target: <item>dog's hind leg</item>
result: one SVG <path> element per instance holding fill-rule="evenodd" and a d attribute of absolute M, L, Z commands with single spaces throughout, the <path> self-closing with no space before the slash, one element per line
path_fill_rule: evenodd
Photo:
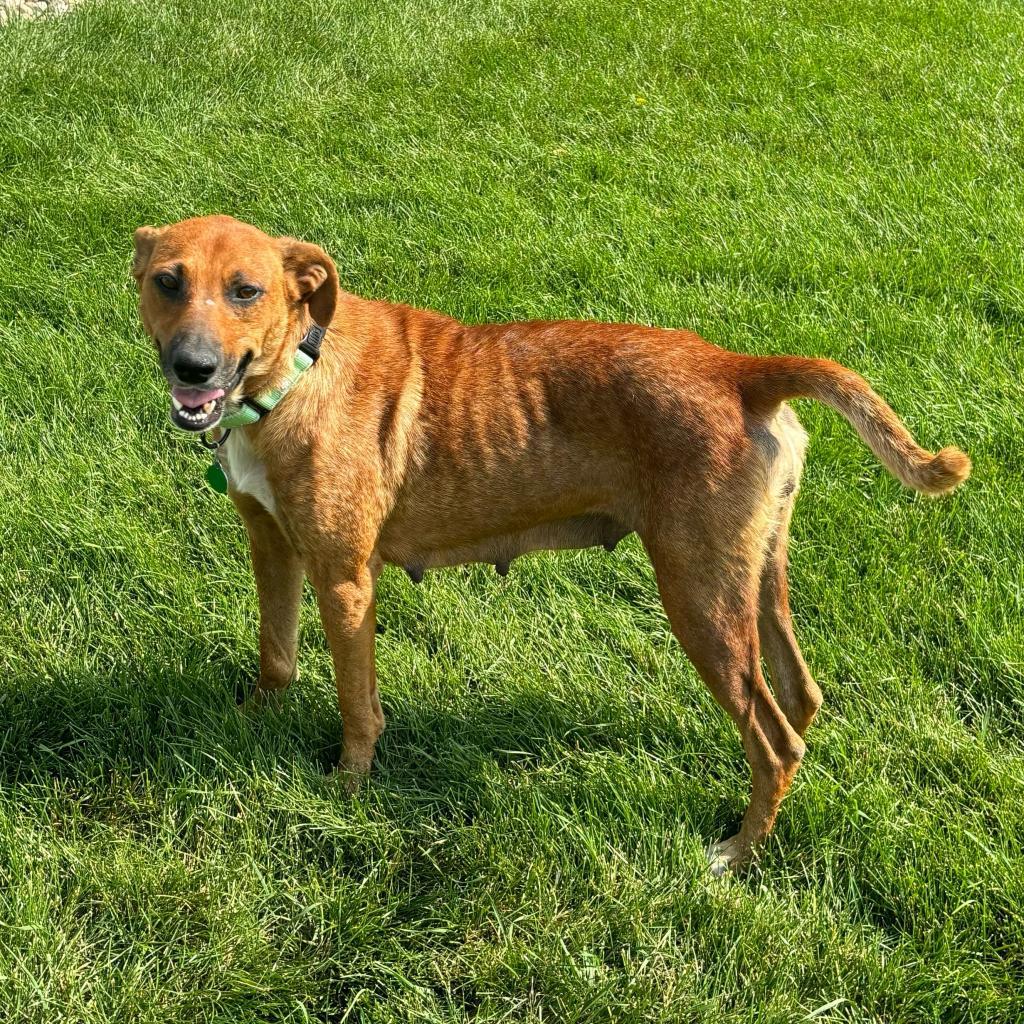
<path fill-rule="evenodd" d="M 676 636 L 712 693 L 738 726 L 752 774 L 751 798 L 738 835 L 714 846 L 709 854 L 713 873 L 720 874 L 743 865 L 771 830 L 780 805 L 792 781 L 804 751 L 804 745 L 775 700 L 761 673 L 757 622 L 758 580 L 763 551 L 758 545 L 741 542 L 727 546 L 707 539 L 695 546 L 692 536 L 674 544 L 663 538 L 648 544 L 664 606 Z"/>
<path fill-rule="evenodd" d="M 802 737 L 822 704 L 822 694 L 806 665 L 794 633 L 788 597 L 787 564 L 788 526 L 793 500 L 789 499 L 784 518 L 770 547 L 762 573 L 759 598 L 758 631 L 761 645 L 777 700 L 794 730 Z"/>
<path fill-rule="evenodd" d="M 762 650 L 777 700 L 794 730 L 802 736 L 813 720 L 822 702 L 821 692 L 810 674 L 795 637 L 789 603 L 787 574 L 789 526 L 797 494 L 807 441 L 807 436 L 790 407 L 782 406 L 767 427 L 775 445 L 761 445 L 762 452 L 768 455 L 768 500 L 775 508 L 774 522 L 769 521 L 769 531 L 759 588 L 758 631 Z"/>
<path fill-rule="evenodd" d="M 245 524 L 250 542 L 251 555 L 258 591 L 260 615 L 260 670 L 256 690 L 249 702 L 256 705 L 265 704 L 271 695 L 287 688 L 296 677 L 299 611 L 304 573 L 301 559 L 272 516 L 259 501 L 244 493 L 236 493 L 232 498 Z"/>

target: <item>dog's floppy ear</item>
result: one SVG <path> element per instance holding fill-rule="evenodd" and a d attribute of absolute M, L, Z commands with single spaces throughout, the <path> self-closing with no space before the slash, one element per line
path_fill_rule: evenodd
<path fill-rule="evenodd" d="M 157 241 L 165 229 L 149 226 L 140 226 L 134 233 L 134 251 L 132 273 L 139 284 L 148 266 L 153 250 Z"/>
<path fill-rule="evenodd" d="M 337 272 L 333 261 L 322 248 L 314 244 L 302 242 L 291 238 L 280 239 L 282 259 L 290 292 L 294 300 L 305 303 L 313 320 L 322 327 L 328 327 L 333 317 L 338 299 L 339 285 Z"/>

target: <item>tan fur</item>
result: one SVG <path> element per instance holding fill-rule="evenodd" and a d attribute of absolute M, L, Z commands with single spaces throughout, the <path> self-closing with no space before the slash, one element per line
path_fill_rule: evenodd
<path fill-rule="evenodd" d="M 406 566 L 414 577 L 427 568 L 478 560 L 502 566 L 527 551 L 614 543 L 635 530 L 652 557 L 660 593 L 673 630 L 713 694 L 738 725 L 752 771 L 752 798 L 738 835 L 712 851 L 716 871 L 742 864 L 767 834 L 804 751 L 803 736 L 822 700 L 793 636 L 786 583 L 786 540 L 807 438 L 784 399 L 804 395 L 828 403 L 848 418 L 883 462 L 905 483 L 929 494 L 948 491 L 967 476 L 970 462 L 954 448 L 931 456 L 918 447 L 891 409 L 853 372 L 823 360 L 756 358 L 726 352 L 685 331 L 603 323 L 553 322 L 465 325 L 438 313 L 367 300 L 339 291 L 334 264 L 318 246 L 273 238 L 229 218 L 211 217 L 137 231 L 135 265 L 145 326 L 161 349 L 184 323 L 213 334 L 230 362 L 254 356 L 239 391 L 252 395 L 281 378 L 311 316 L 330 328 L 320 361 L 266 419 L 245 429 L 246 455 L 258 459 L 260 487 L 230 491 L 249 532 L 261 606 L 261 694 L 284 688 L 295 676 L 297 615 L 303 572 L 315 587 L 334 660 L 344 730 L 341 769 L 356 775 L 368 770 L 383 721 L 374 672 L 374 588 L 383 563 Z M 241 313 L 223 299 L 224 283 L 241 270 L 266 288 L 261 300 Z M 151 279 L 172 264 L 189 280 L 189 302 L 166 302 Z M 760 670 L 762 652 L 772 673 L 774 697 Z"/>

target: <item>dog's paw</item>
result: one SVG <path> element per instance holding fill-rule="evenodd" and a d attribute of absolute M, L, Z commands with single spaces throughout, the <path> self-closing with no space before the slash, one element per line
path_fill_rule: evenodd
<path fill-rule="evenodd" d="M 370 774 L 372 759 L 348 757 L 343 755 L 333 776 L 339 786 L 346 797 L 352 797 L 356 795 Z"/>
<path fill-rule="evenodd" d="M 737 873 L 749 863 L 751 852 L 749 845 L 740 841 L 738 835 L 711 845 L 707 854 L 710 872 L 715 877 L 721 877 L 733 873 Z"/>
<path fill-rule="evenodd" d="M 283 709 L 287 696 L 287 688 L 270 689 L 257 686 L 238 706 L 239 713 L 246 715 L 253 715 L 267 711 L 279 712 Z"/>

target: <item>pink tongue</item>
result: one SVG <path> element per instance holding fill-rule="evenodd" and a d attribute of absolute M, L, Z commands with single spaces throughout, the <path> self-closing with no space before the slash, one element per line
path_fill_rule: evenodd
<path fill-rule="evenodd" d="M 171 392 L 174 398 L 187 408 L 199 408 L 208 402 L 224 396 L 225 393 L 223 389 L 204 391 L 179 387 L 174 387 Z"/>

